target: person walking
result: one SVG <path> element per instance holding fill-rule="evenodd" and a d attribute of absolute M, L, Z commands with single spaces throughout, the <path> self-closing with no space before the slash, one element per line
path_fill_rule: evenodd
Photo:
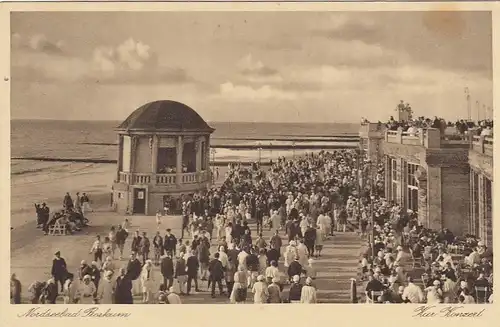
<path fill-rule="evenodd" d="M 192 283 L 194 280 L 195 288 L 195 292 L 200 292 L 198 285 L 198 273 L 200 266 L 200 264 L 196 255 L 195 255 L 193 250 L 191 250 L 189 254 L 189 256 L 186 261 L 187 283 L 187 291 L 186 295 L 190 295 L 191 287 L 192 287 Z"/>
<path fill-rule="evenodd" d="M 79 298 L 78 291 L 78 287 L 76 283 L 74 283 L 74 275 L 70 273 L 69 273 L 65 282 L 63 290 L 63 294 L 64 304 L 75 304 L 78 302 Z"/>
<path fill-rule="evenodd" d="M 217 283 L 219 289 L 220 295 L 224 294 L 223 290 L 222 281 L 224 277 L 224 268 L 221 261 L 219 259 L 220 255 L 218 252 L 214 254 L 214 260 L 213 258 L 209 264 L 208 269 L 208 270 L 210 274 L 209 277 L 211 285 L 211 294 L 212 298 L 215 298 L 215 288 Z"/>
<path fill-rule="evenodd" d="M 186 261 L 184 258 L 184 254 L 183 252 L 179 252 L 179 256 L 177 258 L 175 265 L 175 273 L 174 278 L 178 281 L 179 285 L 180 294 L 186 294 L 187 273 L 186 268 Z"/>
<path fill-rule="evenodd" d="M 142 269 L 140 277 L 141 282 L 142 286 L 142 301 L 145 305 L 151 302 L 153 297 L 154 277 L 152 261 L 148 259 L 147 259 Z"/>
<path fill-rule="evenodd" d="M 305 282 L 305 284 L 302 288 L 301 292 L 300 303 L 309 304 L 313 304 L 317 303 L 317 295 L 315 287 L 312 286 L 312 282 L 313 282 L 312 278 L 308 277 Z"/>
<path fill-rule="evenodd" d="M 132 294 L 134 295 L 138 295 L 142 293 L 141 290 L 141 283 L 139 278 L 141 274 L 142 269 L 142 265 L 138 259 L 135 253 L 132 253 L 128 262 L 126 270 L 127 274 L 131 281 L 132 285 Z"/>
<path fill-rule="evenodd" d="M 128 232 L 120 225 L 118 225 L 118 228 L 116 232 L 116 245 L 119 251 L 119 260 L 122 260 L 123 256 L 123 252 L 126 240 L 128 236 Z"/>
<path fill-rule="evenodd" d="M 15 273 L 11 275 L 10 284 L 10 297 L 13 305 L 14 304 L 21 304 L 21 297 L 22 287 L 20 282 L 17 278 Z"/>
<path fill-rule="evenodd" d="M 278 277 L 274 277 L 273 279 L 272 277 L 272 282 L 268 287 L 268 303 L 280 303 L 282 302 L 281 295 L 281 290 L 279 285 L 277 284 L 281 281 Z"/>
<path fill-rule="evenodd" d="M 164 252 L 164 243 L 159 231 L 157 231 L 155 236 L 153 239 L 153 245 L 154 255 L 153 262 L 155 266 L 159 266 L 160 264 L 160 257 L 162 257 Z"/>
<path fill-rule="evenodd" d="M 163 255 L 161 259 L 160 270 L 163 277 L 163 282 L 166 288 L 169 289 L 173 284 L 174 269 L 174 265 L 170 252 L 167 252 L 167 253 Z"/>
<path fill-rule="evenodd" d="M 164 248 L 166 252 L 170 252 L 171 253 L 171 257 L 175 257 L 176 255 L 176 247 L 178 242 L 177 241 L 176 237 L 172 234 L 171 229 L 167 229 L 166 232 L 166 234 L 164 238 Z"/>
<path fill-rule="evenodd" d="M 132 287 L 132 281 L 125 268 L 119 268 L 119 275 L 116 280 L 115 290 L 114 297 L 114 304 L 133 304 Z"/>
<path fill-rule="evenodd" d="M 256 282 L 253 286 L 252 288 L 252 292 L 254 295 L 254 304 L 259 304 L 268 303 L 269 293 L 267 285 L 264 281 L 265 277 L 263 275 L 259 275 Z"/>
<path fill-rule="evenodd" d="M 113 272 L 111 271 L 107 271 L 104 273 L 104 277 L 102 281 L 101 281 L 97 290 L 96 299 L 96 303 L 103 304 L 113 304 L 114 302 L 114 295 L 116 287 L 115 281 L 112 280 Z"/>
<path fill-rule="evenodd" d="M 89 254 L 93 254 L 94 256 L 94 261 L 98 262 L 102 262 L 103 250 L 103 246 L 101 240 L 100 235 L 96 235 L 96 238 L 89 252 Z"/>
<path fill-rule="evenodd" d="M 150 248 L 150 242 L 146 235 L 146 232 L 143 232 L 142 237 L 139 243 L 140 254 L 142 255 L 143 263 L 144 265 L 149 258 Z"/>
<path fill-rule="evenodd" d="M 56 251 L 58 252 L 55 252 L 55 257 L 53 260 L 52 268 L 51 270 L 51 274 L 53 277 L 56 284 L 56 287 L 60 282 L 61 288 L 61 293 L 63 290 L 63 288 L 66 277 L 68 273 L 66 261 L 61 256 L 61 255 L 60 251 Z"/>

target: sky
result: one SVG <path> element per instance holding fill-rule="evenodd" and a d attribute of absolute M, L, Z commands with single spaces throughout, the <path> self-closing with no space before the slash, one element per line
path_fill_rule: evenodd
<path fill-rule="evenodd" d="M 374 121 L 388 119 L 401 99 L 411 104 L 416 116 L 440 116 L 447 119 L 467 118 L 467 105 L 464 88 L 469 88 L 474 119 L 478 101 L 480 108 L 492 106 L 492 65 L 491 12 L 284 12 L 12 12 L 11 17 L 11 119 L 124 120 L 133 110 L 150 101 L 169 99 L 182 102 L 193 108 L 207 121 L 332 122 L 358 122 L 362 116 Z"/>

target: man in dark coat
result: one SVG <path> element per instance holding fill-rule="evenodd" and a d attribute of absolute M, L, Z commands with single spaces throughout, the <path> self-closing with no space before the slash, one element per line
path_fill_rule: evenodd
<path fill-rule="evenodd" d="M 302 266 L 299 262 L 299 257 L 296 257 L 294 261 L 291 263 L 290 264 L 288 268 L 288 273 L 290 280 L 296 275 L 300 276 L 304 271 L 303 267 Z"/>
<path fill-rule="evenodd" d="M 171 233 L 171 229 L 167 229 L 166 232 L 166 234 L 164 238 L 164 248 L 167 253 L 170 252 L 172 256 L 175 256 L 176 254 L 176 250 L 177 240 L 175 236 Z"/>
<path fill-rule="evenodd" d="M 160 266 L 161 272 L 163 276 L 164 282 L 163 282 L 167 290 L 171 287 L 173 283 L 174 267 L 173 260 L 172 260 L 170 252 L 167 251 L 165 255 L 162 257 Z"/>
<path fill-rule="evenodd" d="M 120 272 L 120 276 L 117 277 L 116 282 L 116 287 L 114 297 L 115 295 L 115 304 L 133 304 L 132 287 L 132 281 L 129 274 L 127 274 L 125 269 L 121 267 Z"/>
<path fill-rule="evenodd" d="M 101 272 L 99 268 L 98 269 L 97 264 L 94 260 L 94 262 L 92 262 L 89 275 L 91 276 L 91 280 L 94 284 L 97 290 L 101 277 Z"/>
<path fill-rule="evenodd" d="M 52 277 L 46 285 L 44 290 L 42 293 L 43 298 L 45 299 L 45 303 L 48 304 L 56 304 L 56 302 L 58 295 L 58 287 L 55 280 Z"/>
<path fill-rule="evenodd" d="M 142 265 L 138 259 L 137 258 L 135 253 L 130 254 L 130 259 L 128 262 L 126 270 L 127 271 L 127 275 L 130 279 L 132 281 L 136 281 L 139 277 L 141 273 L 142 269 Z M 135 290 L 134 290 L 137 294 L 141 292 L 137 286 Z"/>
<path fill-rule="evenodd" d="M 143 260 L 143 264 L 145 264 L 146 260 L 150 259 L 149 258 L 150 246 L 150 242 L 146 235 L 146 232 L 143 232 L 143 235 L 139 244 L 140 249 L 140 253 L 142 256 Z"/>
<path fill-rule="evenodd" d="M 123 256 L 123 252 L 125 243 L 128 236 L 128 232 L 120 225 L 118 225 L 118 228 L 116 232 L 116 244 L 119 250 L 120 254 L 119 259 L 121 260 Z"/>
<path fill-rule="evenodd" d="M 311 258 L 314 254 L 314 248 L 316 240 L 316 229 L 315 229 L 311 227 L 313 226 L 309 225 L 304 234 L 304 244 L 306 245 L 308 252 L 308 254 Z"/>
<path fill-rule="evenodd" d="M 21 295 L 22 289 L 20 281 L 17 279 L 15 274 L 13 274 L 12 273 L 10 282 L 10 286 L 11 292 L 10 290 L 11 296 L 12 304 L 21 304 Z"/>
<path fill-rule="evenodd" d="M 192 281 L 194 280 L 195 286 L 195 290 L 196 292 L 200 292 L 199 288 L 198 287 L 198 272 L 200 265 L 197 256 L 194 255 L 193 250 L 191 254 L 186 261 L 187 279 L 187 293 L 185 294 L 189 295 L 190 293 Z"/>
<path fill-rule="evenodd" d="M 219 291 L 221 295 L 223 295 L 223 291 L 222 280 L 224 277 L 224 269 L 222 263 L 219 259 L 219 254 L 218 252 L 214 254 L 214 258 L 209 264 L 208 271 L 209 269 L 210 276 L 209 276 L 211 284 L 211 294 L 212 298 L 215 298 L 215 292 L 216 282 L 218 285 Z"/>
<path fill-rule="evenodd" d="M 133 252 L 139 254 L 140 252 L 140 246 L 142 239 L 140 235 L 139 236 L 139 231 L 136 231 L 134 236 L 132 240 L 131 248 L 131 252 Z"/>
<path fill-rule="evenodd" d="M 65 282 L 68 271 L 67 269 L 67 265 L 65 261 L 60 255 L 60 251 L 55 252 L 55 259 L 54 257 L 51 271 L 51 275 L 53 276 L 57 287 L 57 283 L 61 283 L 61 293 L 63 290 L 64 282 Z"/>

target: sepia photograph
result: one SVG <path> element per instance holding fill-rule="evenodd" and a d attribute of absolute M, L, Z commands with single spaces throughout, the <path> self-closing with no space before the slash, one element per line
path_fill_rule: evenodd
<path fill-rule="evenodd" d="M 100 11 L 16 11 L 10 13 L 10 304 L 90 304 L 94 306 L 120 304 L 488 304 L 493 303 L 493 70 L 492 11 Z"/>

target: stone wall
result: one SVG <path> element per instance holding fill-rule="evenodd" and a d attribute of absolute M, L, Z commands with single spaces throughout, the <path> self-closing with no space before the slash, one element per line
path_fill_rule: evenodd
<path fill-rule="evenodd" d="M 470 171 L 468 167 L 461 168 L 459 167 L 441 167 L 442 187 L 442 215 L 443 227 L 450 229 L 455 235 L 460 235 L 467 232 L 469 223 L 470 205 Z"/>

